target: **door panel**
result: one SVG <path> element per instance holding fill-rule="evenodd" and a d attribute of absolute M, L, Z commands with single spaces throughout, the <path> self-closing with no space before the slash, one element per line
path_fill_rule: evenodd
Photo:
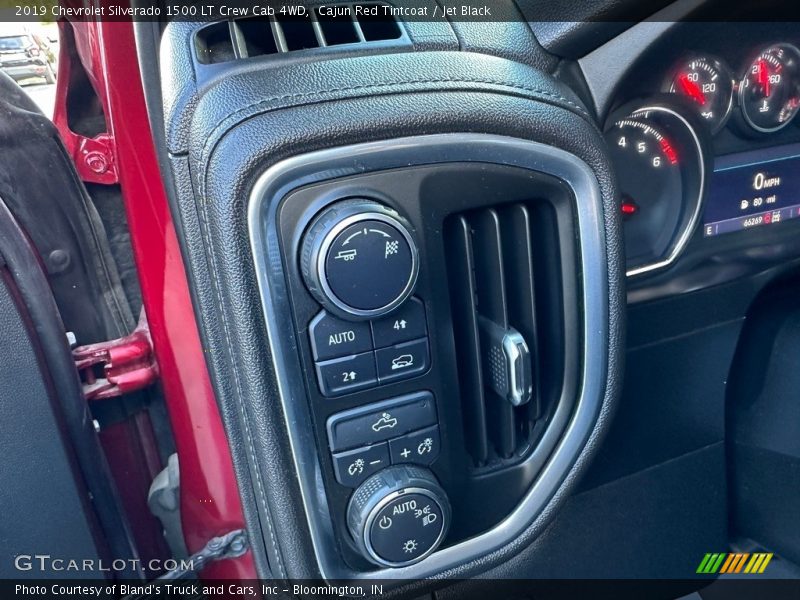
<path fill-rule="evenodd" d="M 3 517 L 0 539 L 5 557 L 1 562 L 0 577 L 81 575 L 76 571 L 39 570 L 37 561 L 27 558 L 39 554 L 66 559 L 93 560 L 107 556 L 130 559 L 135 556 L 116 496 L 70 354 L 64 327 L 37 254 L 5 203 L 0 198 L 0 331 L 0 372 L 13 375 L 0 378 L 0 436 L 3 441 L 3 456 L 0 465 L 0 507 Z M 99 577 L 97 571 L 87 571 L 85 577 Z"/>

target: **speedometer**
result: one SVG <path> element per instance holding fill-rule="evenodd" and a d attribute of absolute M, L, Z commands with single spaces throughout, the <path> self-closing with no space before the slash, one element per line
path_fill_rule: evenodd
<path fill-rule="evenodd" d="M 689 57 L 681 62 L 673 71 L 665 87 L 668 92 L 685 97 L 694 108 L 699 116 L 708 123 L 712 133 L 719 131 L 724 125 L 730 115 L 733 102 L 734 88 L 734 81 L 730 71 L 721 60 L 708 56 Z"/>

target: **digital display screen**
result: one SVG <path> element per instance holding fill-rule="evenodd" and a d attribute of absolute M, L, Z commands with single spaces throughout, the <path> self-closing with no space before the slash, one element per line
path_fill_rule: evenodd
<path fill-rule="evenodd" d="M 708 237 L 755 227 L 767 226 L 794 218 L 800 217 L 800 143 L 762 151 L 723 156 L 717 159 L 708 189 L 704 217 L 704 236 Z"/>

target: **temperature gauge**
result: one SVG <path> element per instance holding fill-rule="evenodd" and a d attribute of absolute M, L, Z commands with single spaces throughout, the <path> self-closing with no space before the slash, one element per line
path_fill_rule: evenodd
<path fill-rule="evenodd" d="M 665 87 L 668 92 L 687 98 L 696 111 L 698 115 L 708 123 L 712 133 L 716 133 L 723 127 L 731 112 L 734 92 L 734 81 L 730 71 L 721 61 L 711 57 L 692 57 L 681 62 L 673 72 Z"/>
<path fill-rule="evenodd" d="M 739 88 L 739 95 L 742 114 L 746 122 L 755 130 L 766 133 L 782 129 L 795 117 L 800 107 L 800 51 L 794 46 L 787 44 L 779 44 L 770 47 L 761 52 L 748 68 Z"/>

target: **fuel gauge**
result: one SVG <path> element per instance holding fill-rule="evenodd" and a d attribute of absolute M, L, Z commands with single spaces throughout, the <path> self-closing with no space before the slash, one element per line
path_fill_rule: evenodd
<path fill-rule="evenodd" d="M 687 98 L 696 111 L 698 115 L 708 123 L 712 133 L 718 132 L 725 124 L 731 112 L 734 90 L 734 81 L 730 71 L 721 60 L 708 56 L 698 56 L 685 59 L 673 69 L 672 74 L 665 87 L 668 92 Z"/>
<path fill-rule="evenodd" d="M 762 51 L 748 68 L 739 86 L 739 96 L 742 114 L 746 122 L 755 130 L 764 133 L 778 131 L 787 125 L 796 115 L 800 106 L 800 50 L 789 44 L 777 44 Z"/>

